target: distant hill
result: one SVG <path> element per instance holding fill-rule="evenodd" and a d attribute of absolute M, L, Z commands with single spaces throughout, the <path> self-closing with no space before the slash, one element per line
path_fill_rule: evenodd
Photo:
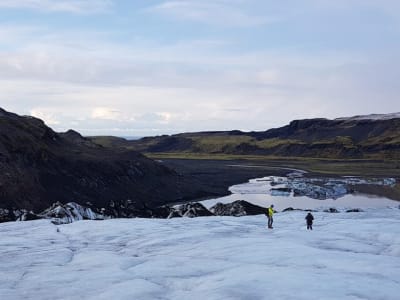
<path fill-rule="evenodd" d="M 359 115 L 351 117 L 346 117 L 334 119 L 337 120 L 380 120 L 384 120 L 400 118 L 400 112 L 396 112 L 398 113 L 382 114 L 375 114 L 363 115 Z"/>
<path fill-rule="evenodd" d="M 400 113 L 395 114 L 360 116 L 332 120 L 319 118 L 313 119 L 296 120 L 285 126 L 258 132 L 226 131 L 187 133 L 142 138 L 138 140 L 132 141 L 110 137 L 94 137 L 90 140 L 106 147 L 115 147 L 126 148 L 147 153 L 176 153 L 209 154 L 250 155 L 287 157 L 305 157 L 339 159 L 400 159 Z"/>
<path fill-rule="evenodd" d="M 106 147 L 93 143 L 90 139 L 82 137 L 79 133 L 71 130 L 65 133 L 56 133 L 37 118 L 16 115 L 0 108 L 0 208 L 18 208 L 31 209 L 37 212 L 48 207 L 57 200 L 63 203 L 74 201 L 85 206 L 89 203 L 97 208 L 118 209 L 127 207 L 136 208 L 151 207 L 186 199 L 191 199 L 208 195 L 206 190 L 190 178 L 183 177 L 172 170 L 159 163 L 147 158 L 138 152 L 119 147 Z M 118 138 L 108 138 L 110 142 Z"/>

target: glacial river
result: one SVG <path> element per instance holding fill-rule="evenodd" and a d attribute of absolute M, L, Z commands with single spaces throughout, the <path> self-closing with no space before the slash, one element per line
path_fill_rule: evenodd
<path fill-rule="evenodd" d="M 285 196 L 277 196 L 271 195 L 271 189 L 277 187 L 276 185 L 272 185 L 270 179 L 274 177 L 266 177 L 264 178 L 253 179 L 246 183 L 232 186 L 229 189 L 232 194 L 227 196 L 218 198 L 205 200 L 200 202 L 208 208 L 209 208 L 219 202 L 224 203 L 229 203 L 238 200 L 243 200 L 264 207 L 268 207 L 273 203 L 276 210 L 280 211 L 286 208 L 291 207 L 301 209 L 320 209 L 334 207 L 338 209 L 366 208 L 385 207 L 399 207 L 400 202 L 377 196 L 362 194 L 347 194 L 336 199 L 329 199 L 321 200 L 310 198 L 306 196 L 295 196 L 291 193 Z M 279 187 L 284 185 L 278 185 Z"/>

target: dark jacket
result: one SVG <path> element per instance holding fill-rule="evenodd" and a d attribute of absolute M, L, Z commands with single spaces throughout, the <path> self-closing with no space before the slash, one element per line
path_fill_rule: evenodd
<path fill-rule="evenodd" d="M 314 219 L 313 215 L 310 213 L 309 212 L 305 218 L 307 220 L 307 224 L 312 224 L 312 223 Z"/>

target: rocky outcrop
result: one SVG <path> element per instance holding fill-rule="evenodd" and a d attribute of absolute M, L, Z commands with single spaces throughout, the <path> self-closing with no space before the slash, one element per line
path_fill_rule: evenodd
<path fill-rule="evenodd" d="M 249 215 L 256 215 L 265 214 L 266 210 L 267 209 L 256 205 L 255 205 L 243 200 L 238 200 L 231 203 L 224 204 L 222 203 L 217 203 L 217 204 L 210 208 L 210 210 L 214 215 L 221 216 L 235 216 L 237 217 Z"/>
<path fill-rule="evenodd" d="M 6 209 L 0 208 L 0 223 L 5 222 L 15 221 L 21 219 L 22 219 L 23 222 L 27 218 L 23 217 L 24 215 L 33 214 L 33 213 L 27 210 L 23 209 Z"/>
<path fill-rule="evenodd" d="M 332 207 L 328 209 L 323 210 L 325 211 L 323 212 L 334 213 L 339 213 L 339 212 L 336 208 Z"/>
<path fill-rule="evenodd" d="M 213 214 L 205 207 L 200 203 L 186 203 L 188 204 L 184 204 L 171 208 L 170 214 L 167 218 L 180 217 L 187 217 L 191 218 L 195 217 L 212 216 Z"/>
<path fill-rule="evenodd" d="M 346 210 L 347 213 L 358 212 L 363 212 L 363 210 L 358 208 L 354 208 L 356 209 L 350 209 Z"/>
<path fill-rule="evenodd" d="M 37 214 L 31 211 L 25 210 L 16 210 L 0 209 L 0 222 L 21 221 L 29 221 L 41 219 L 50 219 L 55 224 L 66 224 L 81 220 L 102 220 L 111 218 L 112 216 L 104 214 L 104 210 L 98 210 L 83 206 L 73 202 L 63 204 L 57 201 L 45 210 Z"/>
<path fill-rule="evenodd" d="M 17 218 L 17 221 L 31 221 L 35 220 L 42 219 L 42 217 L 32 212 L 25 212 Z"/>
<path fill-rule="evenodd" d="M 64 204 L 57 202 L 47 209 L 36 216 L 38 216 L 44 219 L 52 219 L 53 224 L 66 224 L 81 220 L 102 220 L 110 218 L 87 207 L 82 206 L 76 203 L 72 202 Z"/>
<path fill-rule="evenodd" d="M 53 224 L 57 225 L 68 224 L 76 221 L 85 220 L 102 220 L 114 218 L 157 218 L 166 219 L 188 217 L 188 218 L 212 216 L 232 216 L 236 217 L 256 215 L 261 215 L 266 213 L 266 208 L 255 205 L 243 200 L 238 200 L 231 203 L 224 204 L 219 202 L 208 210 L 205 206 L 200 203 L 188 203 L 171 207 L 166 205 L 154 208 L 149 208 L 143 205 L 142 209 L 138 209 L 138 206 L 129 207 L 129 203 L 125 203 L 123 207 L 119 207 L 119 210 L 114 210 L 98 209 L 77 204 L 73 202 L 65 204 L 58 202 L 53 204 L 47 209 L 40 213 L 36 214 L 34 212 L 26 210 L 16 210 L 0 209 L 0 223 L 14 221 L 28 221 L 40 219 L 50 219 Z M 317 210 L 303 209 L 297 209 L 289 207 L 281 211 L 284 212 L 298 211 L 311 212 L 317 212 Z M 341 212 L 332 206 L 331 208 L 323 210 L 324 212 L 333 213 Z M 346 213 L 357 212 L 363 212 L 363 210 L 357 208 L 345 210 Z"/>
<path fill-rule="evenodd" d="M 283 208 L 282 212 L 297 211 L 310 211 L 312 210 L 307 210 L 299 209 L 291 207 L 289 207 L 284 209 Z"/>

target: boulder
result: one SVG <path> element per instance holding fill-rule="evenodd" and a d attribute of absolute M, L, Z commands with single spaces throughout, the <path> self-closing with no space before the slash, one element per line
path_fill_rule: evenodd
<path fill-rule="evenodd" d="M 167 217 L 168 219 L 175 218 L 179 218 L 183 216 L 176 210 L 172 209 Z"/>
<path fill-rule="evenodd" d="M 213 214 L 205 207 L 202 204 L 198 203 L 186 203 L 188 204 L 184 204 L 174 207 L 172 213 L 171 217 L 175 217 L 177 216 L 193 218 L 194 217 L 208 216 L 212 216 Z"/>
<path fill-rule="evenodd" d="M 339 213 L 339 211 L 335 208 L 330 208 L 325 210 L 324 211 L 324 212 L 333 213 Z"/>
<path fill-rule="evenodd" d="M 0 208 L 0 223 L 14 221 L 16 220 L 16 216 L 14 214 L 12 210 L 8 209 L 4 209 Z"/>
<path fill-rule="evenodd" d="M 67 224 L 75 221 L 82 220 L 102 220 L 108 217 L 95 212 L 90 208 L 85 207 L 73 202 L 65 204 L 59 203 L 61 202 L 56 202 L 50 207 L 44 211 L 38 214 L 39 217 L 47 219 L 52 219 L 54 224 Z"/>
<path fill-rule="evenodd" d="M 363 210 L 358 208 L 354 209 L 352 209 L 346 210 L 347 213 L 356 212 L 363 212 Z"/>
<path fill-rule="evenodd" d="M 154 218 L 169 218 L 169 216 L 171 212 L 171 207 L 167 206 L 163 206 L 159 207 L 151 209 L 151 217 Z"/>
<path fill-rule="evenodd" d="M 289 208 L 285 208 L 285 209 L 281 211 L 283 212 L 292 211 L 299 210 L 301 209 L 295 209 L 292 207 L 287 207 Z"/>
<path fill-rule="evenodd" d="M 31 211 L 26 210 L 22 209 L 1 209 L 0 207 L 0 223 L 4 222 L 19 221 L 28 221 L 33 220 L 42 219 L 42 217 L 37 215 Z"/>
<path fill-rule="evenodd" d="M 44 218 L 40 216 L 36 214 L 35 214 L 32 212 L 26 212 L 22 214 L 18 219 L 18 221 L 30 221 L 35 220 L 42 219 Z"/>
<path fill-rule="evenodd" d="M 236 217 L 248 215 L 256 215 L 265 214 L 266 212 L 266 208 L 265 208 L 255 205 L 243 200 L 238 200 L 231 203 L 224 204 L 222 203 L 218 203 L 212 207 L 211 206 L 210 210 L 214 215 L 223 216 L 236 216 Z"/>

